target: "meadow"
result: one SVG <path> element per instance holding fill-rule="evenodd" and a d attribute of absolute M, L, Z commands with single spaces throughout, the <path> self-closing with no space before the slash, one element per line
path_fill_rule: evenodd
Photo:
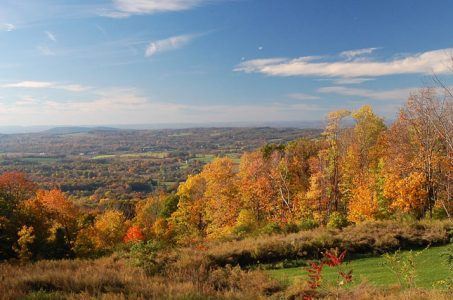
<path fill-rule="evenodd" d="M 453 276 L 452 272 L 445 263 L 445 259 L 442 255 L 447 252 L 451 244 L 446 246 L 430 247 L 425 249 L 409 250 L 416 254 L 414 261 L 416 273 L 416 287 L 431 289 L 436 287 L 436 283 Z M 398 286 L 399 282 L 398 275 L 394 273 L 386 264 L 386 259 L 382 256 L 358 258 L 345 261 L 344 269 L 352 269 L 355 278 L 352 284 L 355 286 L 363 282 L 366 282 L 371 285 L 379 287 L 387 287 Z M 307 267 L 295 267 L 293 268 L 286 268 L 270 270 L 267 271 L 271 277 L 288 284 L 299 281 L 303 281 L 308 279 Z M 338 275 L 333 268 L 327 267 L 324 272 L 326 282 L 332 283 L 336 280 Z M 410 251 L 403 251 L 402 255 L 409 255 Z"/>

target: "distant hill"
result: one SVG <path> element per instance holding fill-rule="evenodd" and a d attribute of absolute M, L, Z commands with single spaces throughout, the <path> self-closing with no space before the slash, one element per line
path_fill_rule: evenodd
<path fill-rule="evenodd" d="M 321 121 L 280 121 L 258 122 L 221 122 L 199 123 L 166 123 L 144 124 L 107 124 L 103 126 L 92 126 L 88 125 L 72 126 L 0 126 L 0 134 L 20 134 L 33 133 L 56 134 L 67 134 L 80 133 L 94 131 L 132 130 L 149 130 L 172 129 L 208 128 L 253 128 L 260 127 L 283 128 L 316 129 L 322 128 L 325 126 L 325 122 L 320 120 Z"/>
<path fill-rule="evenodd" d="M 102 127 L 55 127 L 41 132 L 44 134 L 52 134 L 63 135 L 67 134 L 84 133 L 96 131 L 118 131 L 119 129 L 111 127 L 104 127 L 100 126 Z"/>

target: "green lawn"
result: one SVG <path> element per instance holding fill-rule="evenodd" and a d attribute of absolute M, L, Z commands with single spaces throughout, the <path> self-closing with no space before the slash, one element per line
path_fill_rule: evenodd
<path fill-rule="evenodd" d="M 440 247 L 434 247 L 424 250 L 415 260 L 415 264 L 417 277 L 416 280 L 417 286 L 427 288 L 432 287 L 434 282 L 445 279 L 452 275 L 445 262 L 445 257 L 440 256 L 449 246 L 442 246 Z M 397 279 L 393 273 L 383 265 L 385 260 L 381 257 L 371 257 L 352 260 L 344 264 L 344 269 L 347 270 L 353 269 L 354 283 L 357 284 L 365 280 L 372 284 L 379 286 L 388 286 L 398 284 Z M 269 270 L 270 275 L 276 279 L 288 283 L 298 279 L 304 280 L 307 276 L 306 270 L 302 267 L 282 269 Z M 322 271 L 327 281 L 335 280 L 336 276 L 335 270 L 331 268 L 326 268 Z"/>

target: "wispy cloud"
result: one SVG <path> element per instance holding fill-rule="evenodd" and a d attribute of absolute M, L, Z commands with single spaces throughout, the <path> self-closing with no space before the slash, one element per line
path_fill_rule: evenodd
<path fill-rule="evenodd" d="M 182 35 L 176 36 L 161 40 L 154 41 L 149 44 L 146 49 L 145 54 L 146 57 L 150 57 L 158 53 L 174 50 L 183 47 L 192 41 L 197 35 L 191 34 L 186 35 Z"/>
<path fill-rule="evenodd" d="M 164 12 L 174 12 L 187 10 L 214 2 L 225 1 L 228 0 L 113 0 L 112 3 L 113 7 L 109 9 L 105 9 L 100 12 L 100 15 L 115 18 L 125 18 L 134 15 L 154 14 Z"/>
<path fill-rule="evenodd" d="M 9 83 L 1 85 L 0 84 L 0 88 L 9 88 L 32 89 L 59 89 L 72 92 L 82 92 L 90 89 L 90 88 L 82 85 L 76 84 L 65 84 L 52 82 L 40 81 L 21 81 L 19 82 Z"/>
<path fill-rule="evenodd" d="M 405 101 L 407 99 L 411 92 L 417 88 L 391 89 L 393 90 L 374 90 L 354 88 L 339 86 L 332 86 L 330 87 L 323 87 L 318 89 L 318 92 L 322 93 L 358 97 L 366 99 L 379 100 Z"/>
<path fill-rule="evenodd" d="M 2 23 L 4 24 L 0 24 L 0 31 L 8 31 L 8 32 L 12 31 L 16 29 L 15 25 L 14 25 L 10 23 Z"/>
<path fill-rule="evenodd" d="M 288 95 L 289 98 L 297 100 L 315 100 L 320 99 L 320 97 L 308 94 L 302 93 L 293 93 Z"/>
<path fill-rule="evenodd" d="M 372 78 L 364 78 L 357 77 L 353 78 L 343 78 L 335 79 L 334 82 L 335 84 L 342 85 L 356 84 L 360 84 L 368 81 L 375 80 Z"/>
<path fill-rule="evenodd" d="M 372 53 L 379 48 L 374 47 L 372 48 L 367 48 L 359 49 L 344 51 L 340 53 L 340 56 L 344 57 L 349 60 L 366 55 L 368 55 Z"/>
<path fill-rule="evenodd" d="M 57 42 L 57 38 L 56 37 L 53 33 L 49 31 L 45 31 L 44 33 L 45 33 L 49 40 L 51 40 L 53 42 Z"/>
<path fill-rule="evenodd" d="M 238 72 L 253 73 L 259 73 L 271 76 L 278 76 L 282 77 L 295 76 L 313 76 L 345 78 L 370 77 L 375 77 L 400 74 L 430 74 L 433 72 L 441 74 L 451 71 L 448 65 L 453 48 L 447 48 L 415 54 L 383 61 L 375 60 L 352 60 L 346 59 L 334 61 L 327 61 L 319 58 L 309 57 L 302 57 L 293 59 L 283 58 L 274 58 L 250 60 L 240 63 L 234 70 Z"/>

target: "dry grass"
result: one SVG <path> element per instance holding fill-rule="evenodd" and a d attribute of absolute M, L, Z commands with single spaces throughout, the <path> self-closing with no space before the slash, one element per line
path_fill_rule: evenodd
<path fill-rule="evenodd" d="M 372 222 L 348 227 L 342 230 L 323 228 L 285 235 L 262 236 L 258 238 L 250 238 L 238 241 L 233 241 L 208 245 L 207 255 L 215 265 L 224 266 L 229 264 L 245 266 L 261 263 L 272 263 L 287 260 L 319 258 L 320 252 L 333 248 L 347 249 L 349 255 L 362 254 L 380 254 L 399 249 L 407 249 L 432 245 L 442 245 L 448 243 L 453 235 L 453 224 L 449 221 L 440 221 L 404 223 L 392 221 L 384 221 L 380 222 Z"/>
<path fill-rule="evenodd" d="M 22 266 L 7 264 L 0 265 L 0 299 L 180 299 L 257 299 L 281 290 L 279 283 L 267 277 L 264 273 L 256 271 L 244 271 L 239 268 L 207 269 L 200 265 L 198 270 L 192 269 L 170 269 L 163 275 L 149 277 L 142 270 L 129 266 L 125 260 L 111 257 L 97 260 L 84 260 L 42 261 L 32 264 Z"/>
<path fill-rule="evenodd" d="M 281 286 L 276 282 L 269 279 L 264 273 L 256 271 L 248 272 L 244 271 L 239 268 L 205 269 L 201 266 L 198 270 L 181 267 L 171 270 L 165 275 L 150 277 L 140 270 L 127 265 L 124 260 L 111 257 L 95 260 L 53 261 L 43 261 L 33 264 L 22 266 L 6 264 L 0 265 L 0 299 L 142 299 L 302 299 L 306 296 L 310 295 L 316 298 L 333 299 L 452 299 L 452 294 L 445 291 L 433 290 L 420 290 L 416 289 L 402 290 L 396 288 L 381 289 L 365 284 L 360 285 L 352 289 L 339 289 L 323 290 L 316 292 L 310 291 L 302 281 L 288 287 Z"/>
<path fill-rule="evenodd" d="M 234 264 L 247 265 L 258 262 L 274 261 L 283 259 L 316 257 L 323 249 L 335 247 L 347 248 L 353 253 L 382 252 L 399 248 L 447 243 L 451 235 L 452 223 L 442 222 L 403 224 L 392 222 L 378 222 L 346 228 L 342 231 L 319 228 L 315 230 L 286 235 L 278 235 L 210 245 L 206 248 L 202 247 L 197 250 L 189 248 L 160 253 L 163 257 L 163 267 L 160 274 L 153 276 L 147 275 L 143 270 L 132 266 L 124 257 L 115 256 L 92 260 L 41 261 L 26 265 L 0 264 L 0 299 L 242 299 L 301 299 L 310 292 L 306 289 L 304 283 L 298 283 L 288 286 L 270 278 L 263 271 L 249 270 L 229 266 Z M 360 285 L 351 289 L 329 290 L 320 292 L 314 296 L 330 299 L 452 299 L 452 295 L 445 292 L 433 290 L 419 290 L 379 289 L 366 285 Z"/>

